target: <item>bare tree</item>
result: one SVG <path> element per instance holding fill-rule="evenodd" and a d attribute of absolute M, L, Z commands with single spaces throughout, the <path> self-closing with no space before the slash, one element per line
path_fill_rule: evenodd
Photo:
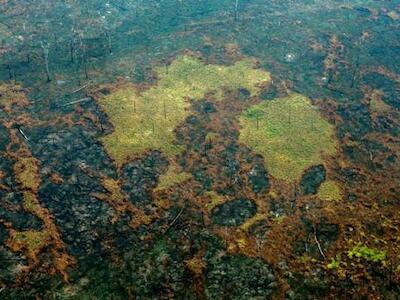
<path fill-rule="evenodd" d="M 238 12 L 239 6 L 239 0 L 235 0 L 235 20 L 239 19 L 238 18 L 238 16 L 239 10 Z"/>
<path fill-rule="evenodd" d="M 46 43 L 42 41 L 41 44 L 41 46 L 43 50 L 44 59 L 45 63 L 45 68 L 47 77 L 47 81 L 50 82 L 51 80 L 51 78 L 49 68 L 49 55 L 50 43 L 46 42 Z"/>
<path fill-rule="evenodd" d="M 112 41 L 110 31 L 106 26 L 104 30 L 105 34 L 105 35 L 107 39 L 107 44 L 109 53 L 112 54 Z"/>

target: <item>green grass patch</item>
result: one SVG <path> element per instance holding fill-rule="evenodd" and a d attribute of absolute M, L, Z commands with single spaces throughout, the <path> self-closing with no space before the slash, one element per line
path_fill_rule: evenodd
<path fill-rule="evenodd" d="M 211 65 L 206 65 L 196 58 L 187 56 L 182 56 L 174 60 L 168 69 L 161 67 L 155 69 L 158 79 L 157 84 L 140 94 L 133 86 L 123 88 L 99 100 L 99 104 L 107 114 L 114 127 L 114 132 L 102 138 L 103 143 L 107 152 L 115 161 L 120 168 L 124 163 L 148 150 L 160 150 L 168 156 L 173 156 L 181 152 L 181 148 L 176 144 L 174 130 L 189 114 L 188 108 L 190 104 L 189 99 L 199 99 L 204 96 L 206 92 L 215 91 L 217 96 L 222 96 L 224 88 L 232 89 L 243 88 L 249 90 L 252 95 L 258 93 L 260 89 L 259 85 L 270 80 L 270 74 L 260 69 L 254 69 L 252 60 L 246 59 L 231 66 Z"/>
<path fill-rule="evenodd" d="M 323 200 L 330 201 L 340 201 L 342 198 L 342 193 L 340 189 L 340 188 L 335 181 L 331 180 L 326 180 L 328 181 L 323 182 L 319 188 L 318 193 L 318 197 Z"/>
<path fill-rule="evenodd" d="M 255 151 L 265 157 L 266 166 L 273 177 L 290 182 L 298 180 L 301 176 L 304 170 L 311 166 L 323 163 L 323 154 L 331 155 L 335 153 L 336 149 L 336 141 L 334 135 L 334 127 L 320 115 L 316 107 L 314 107 L 309 99 L 304 96 L 297 94 L 292 94 L 286 97 L 260 103 L 251 107 L 240 116 L 240 123 L 242 128 L 240 134 L 240 141 L 247 145 Z"/>

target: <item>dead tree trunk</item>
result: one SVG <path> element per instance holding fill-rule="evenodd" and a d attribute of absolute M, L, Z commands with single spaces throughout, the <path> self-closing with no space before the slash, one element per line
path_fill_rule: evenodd
<path fill-rule="evenodd" d="M 76 43 L 75 38 L 72 38 L 70 42 L 70 62 L 73 64 L 75 60 L 75 53 Z"/>
<path fill-rule="evenodd" d="M 49 43 L 44 44 L 46 43 L 41 42 L 41 46 L 43 50 L 44 59 L 45 63 L 45 67 L 47 78 L 47 82 L 49 82 L 51 81 L 51 77 L 49 69 L 49 50 L 50 46 Z"/>
<path fill-rule="evenodd" d="M 235 21 L 238 20 L 238 15 L 239 11 L 238 13 L 239 5 L 239 0 L 235 0 Z"/>
<path fill-rule="evenodd" d="M 108 29 L 105 30 L 105 36 L 106 34 L 108 48 L 109 54 L 112 54 L 112 42 L 110 33 Z"/>

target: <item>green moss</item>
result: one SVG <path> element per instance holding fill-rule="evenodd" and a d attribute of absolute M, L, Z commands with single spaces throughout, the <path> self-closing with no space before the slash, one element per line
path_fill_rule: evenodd
<path fill-rule="evenodd" d="M 46 244 L 49 239 L 49 234 L 45 231 L 36 231 L 30 230 L 28 231 L 21 231 L 15 232 L 15 234 L 13 237 L 13 243 L 19 246 L 17 246 L 18 250 L 24 248 L 28 250 L 28 252 L 32 253 L 36 253 L 40 251 Z"/>
<path fill-rule="evenodd" d="M 27 189 L 35 190 L 39 189 L 40 179 L 38 175 L 39 173 L 38 163 L 36 159 L 32 157 L 20 157 L 14 165 L 14 171 L 17 181 L 21 184 L 22 188 Z"/>
<path fill-rule="evenodd" d="M 340 267 L 341 261 L 341 256 L 339 255 L 335 256 L 337 257 L 332 258 L 331 263 L 327 264 L 327 268 L 330 269 L 338 269 Z"/>
<path fill-rule="evenodd" d="M 348 257 L 351 258 L 360 258 L 373 262 L 379 262 L 383 264 L 385 264 L 386 255 L 386 251 L 382 251 L 377 249 L 371 248 L 367 246 L 360 243 L 358 243 L 358 244 L 348 251 Z"/>
<path fill-rule="evenodd" d="M 373 113 L 374 112 L 382 114 L 389 112 L 391 109 L 390 105 L 386 104 L 382 99 L 382 95 L 379 94 L 379 92 L 374 92 L 371 98 L 370 104 L 370 108 Z"/>
<path fill-rule="evenodd" d="M 323 163 L 323 155 L 331 155 L 335 153 L 336 149 L 336 142 L 334 136 L 334 128 L 330 123 L 323 119 L 317 110 L 311 103 L 309 99 L 299 94 L 292 94 L 287 97 L 270 101 L 266 101 L 252 107 L 242 114 L 240 118 L 240 123 L 242 127 L 240 134 L 240 141 L 251 147 L 252 149 L 266 158 L 266 166 L 271 174 L 276 178 L 291 182 L 298 180 L 306 168 Z"/>
<path fill-rule="evenodd" d="M 31 212 L 31 213 L 35 213 L 40 207 L 39 206 L 38 208 L 36 195 L 31 192 L 28 191 L 23 193 L 24 199 L 24 206 L 25 210 Z"/>
<path fill-rule="evenodd" d="M 251 60 L 243 60 L 231 66 L 205 65 L 198 59 L 186 56 L 176 58 L 169 67 L 167 72 L 166 68 L 157 68 L 158 83 L 140 94 L 133 86 L 123 88 L 99 100 L 100 105 L 105 111 L 114 127 L 114 132 L 101 139 L 107 151 L 119 167 L 131 158 L 139 155 L 148 150 L 155 149 L 160 150 L 169 156 L 173 156 L 181 152 L 182 148 L 175 144 L 174 130 L 189 114 L 188 108 L 190 104 L 189 99 L 200 99 L 207 91 L 215 91 L 218 96 L 222 96 L 223 88 L 233 89 L 240 88 L 245 88 L 253 95 L 259 92 L 259 84 L 270 80 L 270 74 L 262 70 L 254 69 Z"/>
<path fill-rule="evenodd" d="M 319 188 L 318 193 L 318 197 L 323 200 L 332 201 L 340 201 L 342 198 L 341 190 L 340 189 L 336 182 L 331 180 L 326 180 L 328 181 L 323 182 Z"/>
<path fill-rule="evenodd" d="M 209 211 L 211 211 L 217 206 L 224 203 L 226 200 L 226 199 L 215 192 L 213 191 L 209 191 L 211 192 L 207 192 L 204 194 L 210 198 L 210 200 L 206 205 L 206 209 Z"/>
<path fill-rule="evenodd" d="M 120 205 L 123 204 L 126 197 L 121 190 L 118 179 L 117 181 L 111 178 L 106 177 L 102 179 L 102 184 L 103 186 L 109 193 L 108 201 L 116 205 Z"/>
<path fill-rule="evenodd" d="M 191 174 L 181 171 L 179 166 L 178 166 L 174 163 L 170 163 L 170 164 L 166 173 L 165 173 L 160 176 L 158 185 L 156 189 L 156 191 L 164 190 L 169 188 L 175 185 L 183 182 L 191 178 Z"/>

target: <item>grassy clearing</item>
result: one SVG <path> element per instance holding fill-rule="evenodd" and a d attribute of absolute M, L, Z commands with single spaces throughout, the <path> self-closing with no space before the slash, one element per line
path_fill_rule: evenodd
<path fill-rule="evenodd" d="M 311 166 L 323 163 L 323 154 L 330 155 L 334 154 L 336 150 L 336 142 L 334 136 L 334 129 L 332 125 L 322 118 L 317 109 L 313 106 L 308 98 L 298 94 L 292 94 L 287 97 L 261 103 L 250 108 L 240 116 L 240 123 L 242 128 L 240 134 L 240 141 L 247 145 L 255 151 L 265 157 L 266 166 L 273 177 L 290 182 L 298 180 L 305 169 Z"/>
<path fill-rule="evenodd" d="M 222 88 L 234 89 L 245 88 L 253 95 L 260 91 L 259 85 L 270 80 L 270 74 L 264 70 L 254 69 L 252 60 L 243 60 L 231 66 L 205 65 L 199 59 L 187 56 L 182 56 L 174 60 L 168 69 L 161 67 L 155 70 L 159 80 L 157 84 L 140 94 L 133 86 L 123 88 L 99 100 L 99 104 L 107 114 L 114 127 L 114 132 L 101 139 L 107 151 L 120 168 L 124 163 L 148 150 L 160 150 L 168 156 L 173 156 L 181 152 L 181 148 L 175 143 L 174 129 L 188 116 L 189 99 L 200 99 L 206 92 L 215 91 L 217 96 L 222 96 L 223 92 Z"/>
<path fill-rule="evenodd" d="M 337 182 L 330 180 L 326 180 L 328 181 L 323 182 L 319 188 L 318 193 L 318 197 L 323 200 L 330 201 L 340 201 L 342 198 L 342 194 L 340 188 L 336 183 Z"/>

